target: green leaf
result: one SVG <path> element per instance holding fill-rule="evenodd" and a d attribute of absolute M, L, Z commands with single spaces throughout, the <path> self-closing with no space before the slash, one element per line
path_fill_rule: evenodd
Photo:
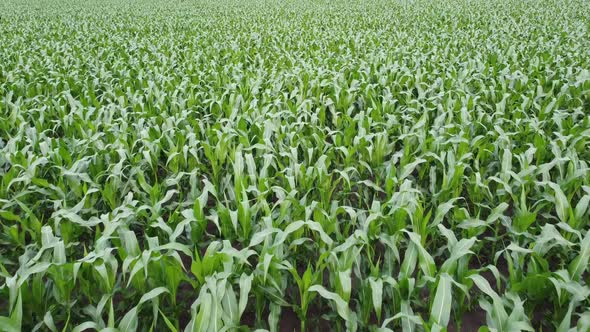
<path fill-rule="evenodd" d="M 557 214 L 561 222 L 567 223 L 568 221 L 569 212 L 568 211 L 570 207 L 569 202 L 567 198 L 562 190 L 559 185 L 552 182 L 548 182 L 548 185 L 554 190 L 555 196 L 554 195 L 555 200 L 555 204 Z"/>
<path fill-rule="evenodd" d="M 448 274 L 444 273 L 440 275 L 438 284 L 436 292 L 433 303 L 431 309 L 431 322 L 435 322 L 444 327 L 448 325 L 452 303 L 452 291 L 451 278 Z"/>
<path fill-rule="evenodd" d="M 240 289 L 239 308 L 239 312 L 238 317 L 241 317 L 246 308 L 248 301 L 248 294 L 249 294 L 254 276 L 253 274 L 249 275 L 247 275 L 243 273 L 240 278 L 239 283 Z"/>
<path fill-rule="evenodd" d="M 196 317 L 193 332 L 209 331 L 209 324 L 210 320 L 212 321 L 216 321 L 218 317 L 211 317 L 211 312 L 214 305 L 212 301 L 213 299 L 210 293 L 205 293 L 201 295 L 200 294 L 199 298 L 201 302 L 198 313 Z"/>
<path fill-rule="evenodd" d="M 369 281 L 371 288 L 371 297 L 372 301 L 378 320 L 380 319 L 381 315 L 383 295 L 383 283 L 382 279 L 378 279 L 371 277 L 370 276 Z"/>
<path fill-rule="evenodd" d="M 581 276 L 588 267 L 590 256 L 590 231 L 588 231 L 585 237 L 580 243 L 580 252 L 578 256 L 570 263 L 568 267 L 568 271 L 570 275 L 573 280 L 579 280 Z"/>
<path fill-rule="evenodd" d="M 56 327 L 54 322 L 53 317 L 50 311 L 47 311 L 45 315 L 44 316 L 43 321 L 45 325 L 50 331 L 55 332 L 57 331 L 57 327 Z"/>
<path fill-rule="evenodd" d="M 96 330 L 98 329 L 98 325 L 95 322 L 89 321 L 85 322 L 84 322 L 76 326 L 72 331 L 73 332 L 81 332 L 89 330 Z"/>
<path fill-rule="evenodd" d="M 0 330 L 6 332 L 20 332 L 21 328 L 19 324 L 11 318 L 5 317 L 0 316 Z"/>
<path fill-rule="evenodd" d="M 572 311 L 574 307 L 574 303 L 570 302 L 568 309 L 568 310 L 560 324 L 557 329 L 556 332 L 569 332 L 570 328 Z"/>
<path fill-rule="evenodd" d="M 336 306 L 338 314 L 345 320 L 347 321 L 351 319 L 350 309 L 349 309 L 348 305 L 338 294 L 330 292 L 320 285 L 314 285 L 309 288 L 309 292 L 317 292 L 320 296 L 333 302 Z"/>
<path fill-rule="evenodd" d="M 119 330 L 122 332 L 132 332 L 137 330 L 138 324 L 138 307 L 134 307 L 126 313 L 122 319 L 119 324 Z"/>
<path fill-rule="evenodd" d="M 0 218 L 3 219 L 10 221 L 20 221 L 20 217 L 17 215 L 9 211 L 0 211 Z"/>
<path fill-rule="evenodd" d="M 140 305 L 146 302 L 155 298 L 164 293 L 169 293 L 168 289 L 164 287 L 157 287 L 142 296 L 138 304 L 139 305 Z"/>
<path fill-rule="evenodd" d="M 164 320 L 164 321 L 166 325 L 169 330 L 169 331 L 174 332 L 178 332 L 178 331 L 174 325 L 170 321 L 166 316 L 161 310 L 158 310 Z"/>

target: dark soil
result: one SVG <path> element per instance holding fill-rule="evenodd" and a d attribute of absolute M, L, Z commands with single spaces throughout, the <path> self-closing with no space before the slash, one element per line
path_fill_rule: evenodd
<path fill-rule="evenodd" d="M 450 321 L 448 327 L 448 332 L 476 332 L 482 326 L 486 326 L 486 316 L 484 311 L 478 308 L 473 311 L 464 314 L 462 318 L 461 328 L 459 330 L 456 322 Z"/>
<path fill-rule="evenodd" d="M 301 321 L 296 314 L 291 308 L 283 308 L 281 312 L 281 316 L 279 324 L 279 332 L 292 332 L 294 331 L 299 332 L 300 328 Z"/>

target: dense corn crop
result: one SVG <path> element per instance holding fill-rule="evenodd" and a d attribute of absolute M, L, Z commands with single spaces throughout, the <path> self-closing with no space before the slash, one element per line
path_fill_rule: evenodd
<path fill-rule="evenodd" d="M 590 3 L 582 0 L 291 1 L 105 0 L 4 0 L 0 2 L 0 331 L 294 331 L 588 331 L 590 327 L 590 165 Z"/>

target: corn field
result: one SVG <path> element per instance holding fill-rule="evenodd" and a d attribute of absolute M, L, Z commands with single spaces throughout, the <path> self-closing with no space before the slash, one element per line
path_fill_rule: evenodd
<path fill-rule="evenodd" d="M 405 331 L 555 331 L 559 332 L 590 331 L 590 2 L 583 0 L 333 0 L 141 0 L 1 0 L 0 5 L 0 331 L 120 331 Z"/>

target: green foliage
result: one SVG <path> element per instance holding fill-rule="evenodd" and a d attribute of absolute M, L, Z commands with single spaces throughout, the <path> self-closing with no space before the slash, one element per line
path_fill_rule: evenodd
<path fill-rule="evenodd" d="M 480 331 L 588 331 L 590 327 L 590 37 L 590 7 L 585 0 L 468 1 L 344 0 L 327 1 L 197 0 L 0 0 L 0 331 L 232 331 L 259 330 L 442 331 L 481 326 Z"/>

